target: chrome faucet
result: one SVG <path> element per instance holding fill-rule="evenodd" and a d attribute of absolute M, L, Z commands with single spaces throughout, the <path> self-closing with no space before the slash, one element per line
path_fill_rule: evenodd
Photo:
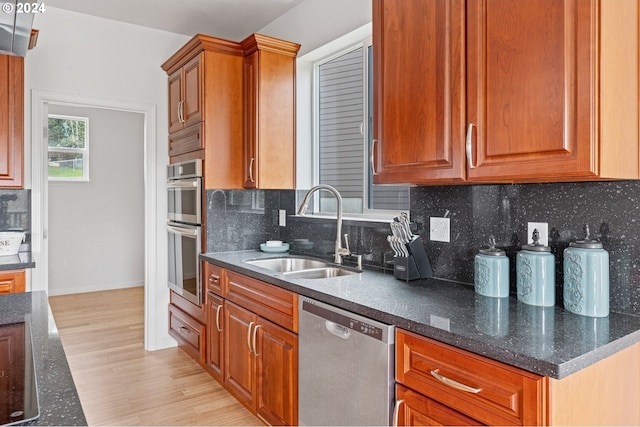
<path fill-rule="evenodd" d="M 308 205 L 311 195 L 319 190 L 326 190 L 332 193 L 337 200 L 337 231 L 335 245 L 334 263 L 338 264 L 342 264 L 342 255 L 346 256 L 350 255 L 350 251 L 346 248 L 342 247 L 341 239 L 342 229 L 342 198 L 338 191 L 332 186 L 324 184 L 320 184 L 311 188 L 306 194 L 300 207 L 297 212 L 298 215 L 304 215 Z"/>

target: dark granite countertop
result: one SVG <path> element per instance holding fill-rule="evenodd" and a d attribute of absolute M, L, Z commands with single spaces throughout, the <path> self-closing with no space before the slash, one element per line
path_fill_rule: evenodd
<path fill-rule="evenodd" d="M 53 425 L 66 426 L 87 425 L 87 423 L 57 330 L 49 308 L 47 295 L 44 291 L 0 295 L 0 325 L 25 322 L 29 324 L 32 338 L 40 414 L 36 420 L 27 423 L 24 425 Z"/>
<path fill-rule="evenodd" d="M 640 341 L 640 317 L 611 312 L 607 318 L 590 318 L 571 313 L 560 307 L 535 307 L 520 302 L 514 297 L 497 299 L 477 295 L 472 286 L 434 279 L 405 282 L 395 279 L 392 274 L 366 270 L 360 274 L 324 279 L 290 279 L 282 274 L 244 263 L 246 259 L 267 258 L 278 256 L 257 251 L 240 251 L 202 254 L 201 258 L 214 264 L 379 321 L 396 326 L 483 356 L 545 376 L 561 379 Z"/>
<path fill-rule="evenodd" d="M 0 256 L 0 271 L 13 270 L 17 270 L 31 268 L 35 268 L 35 262 L 31 252 L 20 252 L 15 255 L 10 255 Z"/>

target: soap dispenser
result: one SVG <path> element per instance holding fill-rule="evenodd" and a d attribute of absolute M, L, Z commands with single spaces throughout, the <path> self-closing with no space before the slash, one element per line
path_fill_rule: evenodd
<path fill-rule="evenodd" d="M 564 251 L 563 255 L 564 285 L 563 294 L 564 306 L 566 310 L 576 314 L 592 317 L 605 317 L 609 315 L 609 255 L 599 240 L 590 238 L 589 226 L 585 225 L 585 238 L 571 243 Z"/>
<path fill-rule="evenodd" d="M 530 305 L 547 307 L 555 305 L 555 258 L 551 251 L 550 247 L 543 245 L 540 241 L 539 231 L 535 229 L 532 236 L 533 242 L 532 244 L 523 245 L 516 257 L 517 297 L 519 301 Z"/>
<path fill-rule="evenodd" d="M 509 296 L 509 260 L 504 250 L 497 248 L 494 236 L 490 236 L 489 241 L 489 247 L 480 249 L 474 260 L 474 278 L 475 292 L 483 296 L 503 298 Z"/>

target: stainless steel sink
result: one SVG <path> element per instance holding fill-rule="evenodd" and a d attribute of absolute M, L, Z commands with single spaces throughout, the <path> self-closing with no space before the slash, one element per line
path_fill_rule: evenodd
<path fill-rule="evenodd" d="M 273 271 L 286 273 L 289 272 L 296 272 L 304 270 L 323 268 L 328 266 L 328 263 L 322 261 L 298 257 L 281 257 L 277 258 L 272 258 L 249 260 L 244 261 L 245 263 L 271 270 Z"/>
<path fill-rule="evenodd" d="M 360 273 L 359 271 L 355 271 L 342 268 L 338 267 L 325 267 L 323 268 L 317 268 L 285 273 L 286 277 L 290 278 L 301 279 L 317 279 L 330 278 L 342 276 L 346 276 Z"/>

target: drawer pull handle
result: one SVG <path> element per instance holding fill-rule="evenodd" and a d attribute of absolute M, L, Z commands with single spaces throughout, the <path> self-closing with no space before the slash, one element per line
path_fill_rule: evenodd
<path fill-rule="evenodd" d="M 258 324 L 254 327 L 252 341 L 253 351 L 256 357 L 260 356 L 260 355 L 257 351 L 256 343 L 257 333 L 258 329 L 262 327 L 262 326 Z"/>
<path fill-rule="evenodd" d="M 463 391 L 476 394 L 482 391 L 482 388 L 476 388 L 469 386 L 448 378 L 438 373 L 439 369 L 435 369 L 430 372 L 432 376 L 444 384 L 457 389 Z"/>
<path fill-rule="evenodd" d="M 402 399 L 397 401 L 396 402 L 393 413 L 393 422 L 392 426 L 394 427 L 398 427 L 399 425 L 399 413 L 401 405 L 405 402 Z"/>
<path fill-rule="evenodd" d="M 255 323 L 256 322 L 251 321 L 248 328 L 247 335 L 247 341 L 248 349 L 250 353 L 253 353 L 251 338 L 252 329 Z"/>
<path fill-rule="evenodd" d="M 223 307 L 222 305 L 218 305 L 216 311 L 216 328 L 218 332 L 222 332 L 222 329 L 220 325 L 220 316 L 221 310 Z"/>
<path fill-rule="evenodd" d="M 466 138 L 466 154 L 469 167 L 471 169 L 475 168 L 473 161 L 472 145 L 473 139 L 473 129 L 475 126 L 475 124 L 471 123 L 468 126 Z"/>
<path fill-rule="evenodd" d="M 214 283 L 218 283 L 219 279 L 219 277 L 212 275 L 211 275 L 209 279 L 209 282 L 213 284 Z"/>
<path fill-rule="evenodd" d="M 184 333 L 182 334 L 186 334 L 190 333 L 190 330 L 187 328 L 183 326 L 180 326 L 179 328 L 180 332 Z"/>

